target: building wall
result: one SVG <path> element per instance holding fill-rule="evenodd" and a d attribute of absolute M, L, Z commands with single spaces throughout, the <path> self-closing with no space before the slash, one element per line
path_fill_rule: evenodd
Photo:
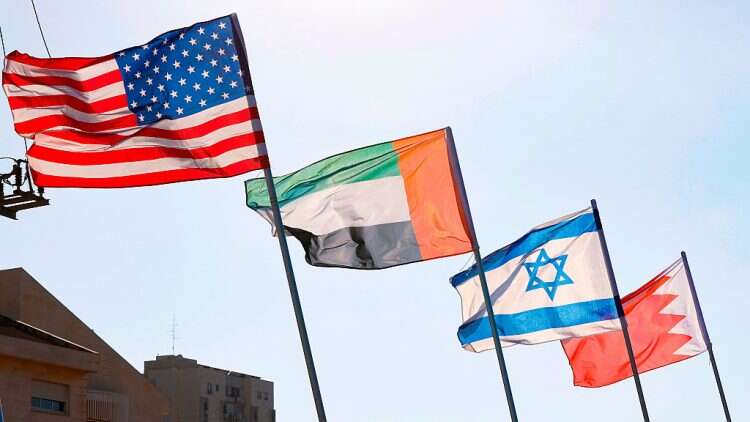
<path fill-rule="evenodd" d="M 86 408 L 87 380 L 85 372 L 28 361 L 0 355 L 0 398 L 3 404 L 5 419 L 9 422 L 86 422 Z M 66 416 L 47 414 L 31 409 L 32 381 L 42 381 L 67 386 L 68 392 L 68 411 Z"/>
<path fill-rule="evenodd" d="M 200 365 L 194 359 L 187 359 L 180 356 L 159 356 L 156 360 L 145 362 L 145 375 L 163 392 L 172 400 L 171 414 L 175 417 L 173 422 L 275 422 L 275 414 L 273 403 L 273 383 L 253 376 Z M 239 392 L 239 397 L 232 396 L 233 387 Z M 235 408 L 232 413 L 230 408 Z"/>
<path fill-rule="evenodd" d="M 0 271 L 0 314 L 22 321 L 96 351 L 100 354 L 101 362 L 99 370 L 88 377 L 88 389 L 118 393 L 128 397 L 128 413 L 130 422 L 164 422 L 169 410 L 169 401 L 142 375 L 61 303 L 21 268 Z"/>

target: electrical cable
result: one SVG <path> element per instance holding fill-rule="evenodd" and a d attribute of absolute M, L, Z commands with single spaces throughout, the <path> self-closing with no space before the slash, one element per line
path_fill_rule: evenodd
<path fill-rule="evenodd" d="M 32 7 L 35 15 L 39 30 L 46 50 L 49 58 L 51 58 L 50 50 L 49 50 L 43 30 L 40 21 L 35 5 L 34 0 L 31 0 Z"/>
<path fill-rule="evenodd" d="M 5 46 L 4 39 L 2 31 L 2 27 L 0 25 L 0 43 L 2 46 L 3 57 L 5 57 L 7 55 Z"/>

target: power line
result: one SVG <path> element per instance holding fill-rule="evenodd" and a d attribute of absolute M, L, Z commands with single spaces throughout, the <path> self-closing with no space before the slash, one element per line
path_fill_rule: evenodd
<path fill-rule="evenodd" d="M 2 27 L 0 27 L 0 44 L 2 44 L 3 57 L 5 57 L 7 55 L 5 46 L 4 39 L 2 31 Z"/>
<path fill-rule="evenodd" d="M 39 30 L 46 50 L 49 58 L 51 58 L 50 50 L 49 50 L 45 37 L 39 18 L 36 7 L 35 6 L 34 0 L 31 0 L 32 7 L 35 15 Z"/>

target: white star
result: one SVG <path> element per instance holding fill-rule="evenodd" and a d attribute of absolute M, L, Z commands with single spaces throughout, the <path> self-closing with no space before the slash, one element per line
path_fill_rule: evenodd
<path fill-rule="evenodd" d="M 170 92 L 170 96 L 174 98 L 176 98 L 178 94 L 177 93 L 177 92 L 173 90 Z"/>
<path fill-rule="evenodd" d="M 200 74 L 204 77 L 202 78 L 207 78 L 209 76 L 209 72 L 206 70 L 205 70 Z"/>
<path fill-rule="evenodd" d="M 230 87 L 232 88 L 236 88 L 238 85 L 236 81 L 231 81 L 230 83 Z"/>
<path fill-rule="evenodd" d="M 140 57 L 141 56 L 137 53 L 134 53 L 132 57 L 135 61 L 138 61 Z"/>
<path fill-rule="evenodd" d="M 141 73 L 139 72 L 138 71 L 135 75 L 135 76 L 138 80 L 141 76 Z"/>
<path fill-rule="evenodd" d="M 160 119 L 162 116 L 163 115 L 159 112 L 157 112 L 156 115 L 157 119 Z"/>
<path fill-rule="evenodd" d="M 179 39 L 184 39 L 185 35 L 186 34 L 182 33 L 179 35 Z"/>
<path fill-rule="evenodd" d="M 153 72 L 158 74 L 160 71 L 160 70 L 159 66 L 155 66 L 152 70 L 153 70 Z"/>
<path fill-rule="evenodd" d="M 139 114 L 139 119 L 140 121 L 144 121 L 145 118 L 144 118 L 143 114 Z"/>
<path fill-rule="evenodd" d="M 176 110 L 178 115 L 182 115 L 183 113 L 183 109 L 180 107 L 179 106 Z"/>
<path fill-rule="evenodd" d="M 125 65 L 124 68 L 125 72 L 130 72 L 131 68 L 129 65 Z"/>
<path fill-rule="evenodd" d="M 151 107 L 150 105 L 146 107 L 148 112 L 151 112 L 152 110 L 152 105 Z"/>
<path fill-rule="evenodd" d="M 167 57 L 166 55 L 162 55 L 161 57 L 161 61 L 164 63 L 168 62 L 167 61 Z"/>
<path fill-rule="evenodd" d="M 233 61 L 238 61 L 238 56 L 239 55 L 235 54 L 231 56 L 232 60 Z"/>
<path fill-rule="evenodd" d="M 151 99 L 152 103 L 156 103 L 158 99 L 157 98 L 156 96 L 152 96 Z"/>
<path fill-rule="evenodd" d="M 209 43 L 205 43 L 207 44 L 204 44 L 203 48 L 208 51 L 209 50 L 211 50 L 211 45 Z"/>
<path fill-rule="evenodd" d="M 146 45 L 142 46 L 143 51 L 144 50 L 148 50 L 149 47 L 147 43 Z"/>
<path fill-rule="evenodd" d="M 237 74 L 240 76 L 242 76 L 243 73 L 241 69 L 237 71 Z"/>
<path fill-rule="evenodd" d="M 154 56 L 158 54 L 158 49 L 154 48 L 152 51 L 152 55 L 154 55 Z"/>
<path fill-rule="evenodd" d="M 195 58 L 198 61 L 202 61 L 203 59 L 203 55 L 199 54 L 197 54 Z"/>
<path fill-rule="evenodd" d="M 134 85 L 131 81 L 127 86 L 129 90 L 132 90 L 130 91 L 134 90 Z"/>
<path fill-rule="evenodd" d="M 205 107 L 206 105 L 206 101 L 205 99 L 201 99 L 199 102 L 199 104 L 201 107 Z"/>
<path fill-rule="evenodd" d="M 221 48 L 218 50 L 218 54 L 220 55 L 224 55 L 225 54 L 225 50 Z"/>
<path fill-rule="evenodd" d="M 183 50 L 181 53 L 183 57 L 188 57 L 189 53 L 187 50 Z"/>
<path fill-rule="evenodd" d="M 225 93 L 222 94 L 222 98 L 224 99 L 228 99 L 229 98 L 229 94 L 225 92 Z"/>
<path fill-rule="evenodd" d="M 223 81 L 223 77 L 219 76 L 218 75 L 216 79 L 214 79 L 218 82 L 217 83 L 221 84 Z"/>
<path fill-rule="evenodd" d="M 212 33 L 211 38 L 215 40 L 219 40 L 217 39 L 219 38 L 217 33 L 213 32 L 215 33 Z"/>
<path fill-rule="evenodd" d="M 231 45 L 233 44 L 233 42 L 232 38 L 228 38 L 225 40 L 226 44 Z"/>
<path fill-rule="evenodd" d="M 193 66 L 189 66 L 187 70 L 189 71 L 187 72 L 191 74 L 195 72 L 195 68 Z"/>
<path fill-rule="evenodd" d="M 224 22 L 220 22 L 218 26 L 220 27 L 218 28 L 225 29 L 226 25 Z"/>
<path fill-rule="evenodd" d="M 223 68 L 224 72 L 227 73 L 231 70 L 230 67 L 231 66 L 225 65 Z"/>
<path fill-rule="evenodd" d="M 180 78 L 178 82 L 182 86 L 186 85 L 186 79 L 184 78 Z"/>
<path fill-rule="evenodd" d="M 217 60 L 213 59 L 210 62 L 210 63 L 212 66 L 213 67 L 217 66 L 218 63 Z"/>
<path fill-rule="evenodd" d="M 198 33 L 201 35 L 203 35 L 205 33 L 205 29 L 203 27 L 199 27 L 198 29 Z"/>
<path fill-rule="evenodd" d="M 180 63 L 179 61 L 175 60 L 173 64 L 173 65 L 175 68 L 179 68 L 181 64 Z"/>
<path fill-rule="evenodd" d="M 145 89 L 141 89 L 140 91 L 140 95 L 143 97 L 147 96 L 146 95 L 146 93 Z"/>
<path fill-rule="evenodd" d="M 197 41 L 193 38 L 192 37 L 189 41 L 189 44 L 193 46 L 195 46 L 197 43 Z"/>
<path fill-rule="evenodd" d="M 130 105 L 131 105 L 131 108 L 136 108 L 138 104 L 136 101 L 132 101 Z"/>
<path fill-rule="evenodd" d="M 172 75 L 169 73 L 168 73 L 165 75 L 165 79 L 168 81 L 172 80 Z"/>
<path fill-rule="evenodd" d="M 150 66 L 150 62 L 151 61 L 147 60 L 144 62 L 145 67 L 149 67 Z"/>
<path fill-rule="evenodd" d="M 147 78 L 146 82 L 149 86 L 152 85 L 153 80 L 151 78 Z"/>
<path fill-rule="evenodd" d="M 168 41 L 168 40 L 167 38 L 163 39 L 162 44 L 162 45 L 166 45 Z"/>
<path fill-rule="evenodd" d="M 176 47 L 174 43 L 171 43 L 169 47 L 170 51 L 174 51 Z"/>
<path fill-rule="evenodd" d="M 214 94 L 215 92 L 214 88 L 210 87 L 209 87 L 207 91 L 210 94 Z"/>
<path fill-rule="evenodd" d="M 187 103 L 191 103 L 192 102 L 192 98 L 193 97 L 185 95 L 187 96 L 184 97 L 184 101 Z"/>
<path fill-rule="evenodd" d="M 165 110 L 166 109 L 169 109 L 169 102 L 164 102 L 163 106 Z"/>
<path fill-rule="evenodd" d="M 121 57 L 125 56 L 125 52 L 120 52 L 119 55 Z"/>
<path fill-rule="evenodd" d="M 163 84 L 159 84 L 157 87 L 157 89 L 161 92 L 163 92 L 165 90 L 165 86 Z"/>
<path fill-rule="evenodd" d="M 199 89 L 200 91 L 200 85 L 199 83 L 195 83 L 193 86 L 194 90 L 198 91 Z"/>

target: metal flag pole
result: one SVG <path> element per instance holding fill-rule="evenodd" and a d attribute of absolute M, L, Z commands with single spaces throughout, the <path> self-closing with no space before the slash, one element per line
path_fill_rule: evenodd
<path fill-rule="evenodd" d="M 726 398 L 713 351 L 712 347 L 712 343 L 709 336 L 700 304 L 686 254 L 683 250 L 680 255 L 685 268 L 692 296 L 696 309 L 703 337 L 706 344 L 710 359 L 718 390 L 727 422 L 731 422 L 731 418 Z"/>
<path fill-rule="evenodd" d="M 649 422 L 650 420 L 643 393 L 639 375 L 629 333 L 627 322 L 622 305 L 605 237 L 597 205 L 596 200 L 592 198 L 591 204 L 601 245 L 603 252 L 609 280 L 621 325 L 627 351 L 629 357 L 630 365 L 636 387 L 644 422 Z"/>
<path fill-rule="evenodd" d="M 495 316 L 480 252 L 472 217 L 453 137 L 451 128 L 446 126 L 446 133 L 450 162 L 455 181 L 458 182 L 458 192 L 465 212 L 465 216 L 471 240 L 473 252 L 477 267 L 489 322 L 506 397 L 512 422 L 518 422 L 518 418 L 502 349 L 496 325 Z"/>
<path fill-rule="evenodd" d="M 270 165 L 263 170 L 273 216 L 273 221 L 281 252 L 289 288 L 298 330 L 302 347 L 311 388 L 313 395 L 319 422 L 327 421 L 311 348 L 302 309 L 285 233 Z M 243 67 L 243 78 L 245 85 L 249 90 L 248 95 L 252 94 L 252 88 L 246 50 L 237 14 L 230 15 L 235 33 L 235 39 L 237 43 L 237 50 L 240 62 Z"/>

